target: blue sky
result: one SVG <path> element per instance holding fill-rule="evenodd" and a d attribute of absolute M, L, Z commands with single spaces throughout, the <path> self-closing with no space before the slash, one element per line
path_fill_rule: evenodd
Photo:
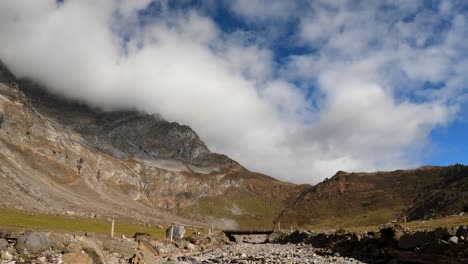
<path fill-rule="evenodd" d="M 100 1 L 76 0 L 31 2 L 26 0 L 7 0 L 0 3 L 0 34 L 8 37 L 0 45 L 0 57 L 18 76 L 28 76 L 46 85 L 52 91 L 108 110 L 130 108 L 153 114 L 160 114 L 168 120 L 190 125 L 213 151 L 227 154 L 250 169 L 298 183 L 314 183 L 332 175 L 337 171 L 367 171 L 411 168 L 423 165 L 447 165 L 455 163 L 468 163 L 465 134 L 467 130 L 468 36 L 468 1 L 350 0 L 346 1 L 306 0 L 288 1 L 276 0 L 188 1 L 141 0 L 129 1 L 107 0 Z"/>
<path fill-rule="evenodd" d="M 240 30 L 252 33 L 255 42 L 255 37 L 268 38 L 269 27 L 275 27 L 279 30 L 270 40 L 261 43 L 273 52 L 274 62 L 279 65 L 287 62 L 291 56 L 320 53 L 320 49 L 316 49 L 295 40 L 300 21 L 300 17 L 293 15 L 279 19 L 275 16 L 246 19 L 243 15 L 233 10 L 228 1 L 218 1 L 207 5 L 207 1 L 194 1 L 177 1 L 169 3 L 170 8 L 177 10 L 183 9 L 187 10 L 194 9 L 212 18 L 222 31 L 228 33 Z M 468 152 L 466 148 L 468 144 L 468 119 L 463 117 L 467 110 L 462 107 L 453 121 L 441 126 L 434 127 L 429 134 L 429 147 L 420 164 L 443 165 L 450 165 L 456 163 L 468 163 Z M 422 43 L 417 44 L 415 39 L 408 39 L 409 45 L 416 47 L 421 46 L 426 48 L 440 43 L 444 39 L 443 35 L 451 29 L 453 16 L 467 13 L 468 3 L 461 1 L 451 1 L 455 11 L 444 15 L 434 16 L 435 20 L 427 33 L 429 37 Z M 414 22 L 418 14 L 429 10 L 435 13 L 439 12 L 443 1 L 422 1 L 418 7 L 406 13 L 399 14 L 404 22 Z M 407 89 L 411 90 L 412 85 L 421 87 L 428 90 L 436 90 L 443 89 L 446 85 L 444 80 L 434 82 L 422 79 L 415 83 L 409 82 Z M 154 18 L 160 12 L 161 4 L 156 1 L 141 13 L 143 19 Z M 300 82 L 300 80 L 292 80 L 299 89 L 303 89 L 307 97 L 311 96 L 316 88 L 316 82 Z M 414 94 L 410 91 L 400 96 L 402 100 L 408 100 L 423 103 L 426 99 L 424 94 Z M 395 6 L 383 4 L 380 8 L 387 12 L 393 12 Z M 297 1 L 297 8 L 303 8 L 310 5 L 307 1 Z M 365 6 L 366 1 L 349 1 L 350 5 Z M 269 4 L 264 1 L 255 1 L 265 5 Z"/>

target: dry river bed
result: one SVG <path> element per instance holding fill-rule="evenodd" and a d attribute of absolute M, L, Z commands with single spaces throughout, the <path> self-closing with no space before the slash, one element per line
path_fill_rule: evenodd
<path fill-rule="evenodd" d="M 317 264 L 328 263 L 336 263 L 345 264 L 364 263 L 357 260 L 337 255 L 331 256 L 321 256 L 317 254 L 316 249 L 309 245 L 297 244 L 257 244 L 241 243 L 239 244 L 227 245 L 210 252 L 201 255 L 189 257 L 181 257 L 176 260 L 175 258 L 165 263 L 194 264 L 203 263 L 313 263 Z"/>

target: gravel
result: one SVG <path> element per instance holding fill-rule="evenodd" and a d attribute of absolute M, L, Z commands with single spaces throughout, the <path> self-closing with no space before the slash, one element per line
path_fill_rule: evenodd
<path fill-rule="evenodd" d="M 312 263 L 318 264 L 325 263 L 340 263 L 344 264 L 359 263 L 364 263 L 355 259 L 344 257 L 337 255 L 331 255 L 322 256 L 318 255 L 315 249 L 309 245 L 303 245 L 289 244 L 285 245 L 277 244 L 254 244 L 242 243 L 222 247 L 210 252 L 194 257 L 187 257 L 179 258 L 177 263 L 189 263 L 193 264 L 200 263 Z"/>

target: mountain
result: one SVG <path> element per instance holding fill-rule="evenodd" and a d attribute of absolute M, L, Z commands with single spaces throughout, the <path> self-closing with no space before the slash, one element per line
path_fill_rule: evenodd
<path fill-rule="evenodd" d="M 165 120 L 162 116 L 145 114 L 133 110 L 105 111 L 51 93 L 36 82 L 26 79 L 18 79 L 0 62 L 0 197 L 0 207 L 15 208 L 52 214 L 69 214 L 78 216 L 121 219 L 142 223 L 176 222 L 197 225 L 214 225 L 224 228 L 270 228 L 280 222 L 283 227 L 300 226 L 344 227 L 380 224 L 405 217 L 409 220 L 430 218 L 468 211 L 468 167 L 457 165 L 446 167 L 423 167 L 412 170 L 400 170 L 389 172 L 359 173 L 338 172 L 335 176 L 314 186 L 287 183 L 259 173 L 252 172 L 227 156 L 211 152 L 199 136 L 190 127 Z"/>
<path fill-rule="evenodd" d="M 227 156 L 211 152 L 200 138 L 190 127 L 167 121 L 160 116 L 144 114 L 134 111 L 105 112 L 52 94 L 36 83 L 28 79 L 17 80 L 2 63 L 0 71 L 0 175 L 4 184 L 0 187 L 0 205 L 56 214 L 70 213 L 85 216 L 96 214 L 100 217 L 124 218 L 142 222 L 177 222 L 208 225 L 212 223 L 219 226 L 232 228 L 254 226 L 271 227 L 273 220 L 288 200 L 301 190 L 295 185 L 279 181 L 270 177 L 249 171 Z"/>
<path fill-rule="evenodd" d="M 412 170 L 399 170 L 388 172 L 360 173 L 349 173 L 341 171 L 329 179 L 307 189 L 302 193 L 280 213 L 277 220 L 287 225 L 334 227 L 376 225 L 388 222 L 392 220 L 399 220 L 404 221 L 405 216 L 407 220 L 428 219 L 468 211 L 468 167 L 459 164 L 447 167 L 441 167 L 427 166 Z"/>

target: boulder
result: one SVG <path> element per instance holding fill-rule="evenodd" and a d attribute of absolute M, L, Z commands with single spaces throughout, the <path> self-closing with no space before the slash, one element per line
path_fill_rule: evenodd
<path fill-rule="evenodd" d="M 454 236 L 450 238 L 449 239 L 449 243 L 456 244 L 457 244 L 459 239 L 457 238 L 459 237 Z"/>
<path fill-rule="evenodd" d="M 89 238 L 84 237 L 79 239 L 83 247 L 83 250 L 93 259 L 93 263 L 96 264 L 103 264 L 105 261 L 104 252 L 103 254 L 102 246 L 98 244 L 99 243 L 91 238 Z"/>
<path fill-rule="evenodd" d="M 2 238 L 0 238 L 0 251 L 3 251 L 7 249 L 9 245 L 8 241 L 6 239 Z"/>
<path fill-rule="evenodd" d="M 186 249 L 187 249 L 191 251 L 194 251 L 196 249 L 195 245 L 191 243 L 187 243 L 186 247 L 185 245 Z"/>
<path fill-rule="evenodd" d="M 88 255 L 84 253 L 67 253 L 62 256 L 62 260 L 63 264 L 93 264 L 93 259 Z"/>
<path fill-rule="evenodd" d="M 130 259 L 135 253 L 137 249 L 138 245 L 138 243 L 134 241 L 130 241 L 126 240 L 121 241 L 113 239 L 109 239 L 104 242 L 104 250 L 105 250 L 111 253 L 117 253 L 121 255 L 124 259 Z"/>
<path fill-rule="evenodd" d="M 64 253 L 78 253 L 82 251 L 83 250 L 83 246 L 78 242 L 77 241 L 73 241 L 69 243 L 63 250 Z"/>
<path fill-rule="evenodd" d="M 449 249 L 449 243 L 443 240 L 438 239 L 433 241 L 432 241 L 422 249 L 422 253 L 431 254 L 442 254 Z"/>
<path fill-rule="evenodd" d="M 456 236 L 460 237 L 462 236 L 466 238 L 467 236 L 468 238 L 468 229 L 466 225 L 461 225 L 463 226 L 459 226 L 458 230 L 457 228 Z"/>
<path fill-rule="evenodd" d="M 436 240 L 437 239 L 446 240 L 451 237 L 452 230 L 451 229 L 449 233 L 449 230 L 446 228 L 437 228 L 432 232 Z"/>
<path fill-rule="evenodd" d="M 2 261 L 3 264 L 3 261 L 9 261 L 13 260 L 14 256 L 8 251 L 3 252 L 1 253 L 0 257 Z"/>
<path fill-rule="evenodd" d="M 166 238 L 170 239 L 172 233 L 172 239 L 183 239 L 185 234 L 185 227 L 181 225 L 171 225 L 173 226 L 169 226 L 166 230 Z"/>
<path fill-rule="evenodd" d="M 131 259 L 131 263 L 157 263 L 158 259 L 157 256 L 161 253 L 148 242 L 144 240 L 140 240 L 138 246 L 138 251 L 136 255 Z"/>
<path fill-rule="evenodd" d="M 413 249 L 419 247 L 424 244 L 428 244 L 431 240 L 431 239 L 427 233 L 422 231 L 403 235 L 398 242 L 398 247 L 401 249 L 406 249 L 404 250 Z"/>
<path fill-rule="evenodd" d="M 404 230 L 400 225 L 396 224 L 389 224 L 382 226 L 380 229 L 380 235 L 381 239 L 387 243 L 391 243 L 391 242 L 400 240 L 400 239 L 404 234 Z"/>
<path fill-rule="evenodd" d="M 53 233 L 49 235 L 49 241 L 50 239 L 52 249 L 57 252 L 63 252 L 67 245 L 69 245 L 71 241 L 71 238 L 63 234 L 61 234 Z"/>
<path fill-rule="evenodd" d="M 135 233 L 133 237 L 135 240 L 136 241 L 144 240 L 146 241 L 150 241 L 151 239 L 151 235 L 147 233 L 142 233 L 139 232 Z"/>
<path fill-rule="evenodd" d="M 27 232 L 27 233 L 20 235 L 17 241 L 16 247 L 17 249 L 20 253 L 24 253 L 27 251 L 28 253 L 35 254 L 41 253 L 47 250 L 51 247 L 51 243 L 46 233 L 38 232 Z"/>

